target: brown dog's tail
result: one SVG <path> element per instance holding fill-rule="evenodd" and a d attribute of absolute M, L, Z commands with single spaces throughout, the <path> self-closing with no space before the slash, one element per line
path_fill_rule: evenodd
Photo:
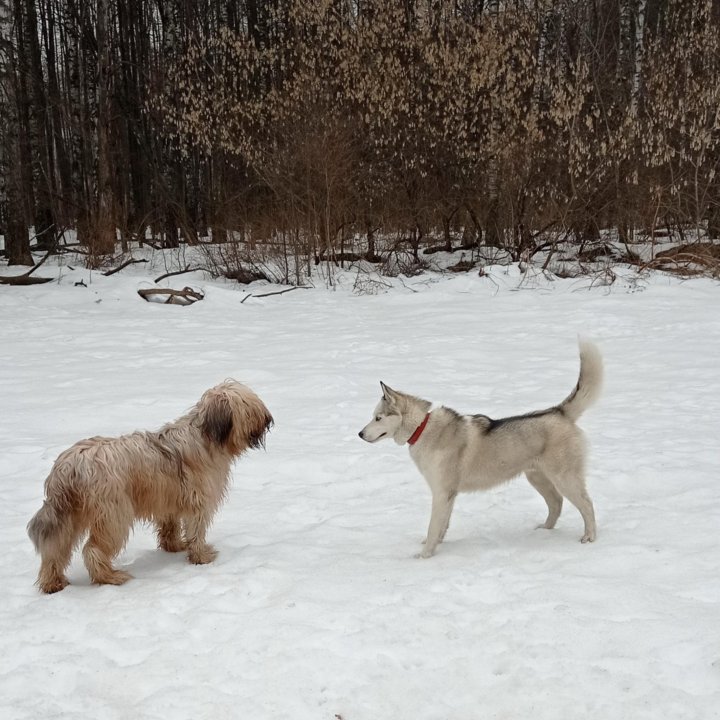
<path fill-rule="evenodd" d="M 70 518 L 67 513 L 61 513 L 49 500 L 45 500 L 42 506 L 27 525 L 27 532 L 35 547 L 36 551 L 42 554 L 43 548 L 56 543 L 59 538 L 67 535 L 72 531 Z"/>
<path fill-rule="evenodd" d="M 603 367 L 602 358 L 598 348 L 592 343 L 588 341 L 580 341 L 580 371 L 578 381 L 573 391 L 558 407 L 562 413 L 574 422 L 580 417 L 582 413 L 596 401 L 601 391 L 603 374 Z"/>

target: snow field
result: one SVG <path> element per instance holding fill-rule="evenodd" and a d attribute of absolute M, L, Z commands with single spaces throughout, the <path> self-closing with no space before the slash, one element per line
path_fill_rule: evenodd
<path fill-rule="evenodd" d="M 720 718 L 720 553 L 718 549 L 720 428 L 720 298 L 716 282 L 625 274 L 609 289 L 581 280 L 526 281 L 513 268 L 491 268 L 491 279 L 471 275 L 404 279 L 382 296 L 353 296 L 349 278 L 337 291 L 309 290 L 244 302 L 237 286 L 184 276 L 174 284 L 203 286 L 207 298 L 189 308 L 143 303 L 135 293 L 153 274 L 141 266 L 108 278 L 93 275 L 87 289 L 72 285 L 88 271 L 64 271 L 60 284 L 0 290 L 0 541 L 5 551 L 0 567 L 4 601 L 0 619 L 0 715 L 4 718 L 201 718 L 406 720 L 696 718 Z M 117 564 L 136 578 L 122 588 L 91 586 L 78 553 L 69 569 L 70 587 L 54 596 L 41 596 L 33 585 L 39 563 L 23 528 L 42 500 L 42 483 L 56 455 L 79 438 L 156 427 L 187 410 L 206 388 L 229 376 L 245 381 L 263 398 L 277 420 L 264 451 L 251 453 L 237 463 L 230 495 L 208 536 L 221 552 L 215 564 L 200 568 L 157 550 L 151 530 L 139 525 Z M 590 440 L 589 489 L 598 517 L 598 542 L 582 547 L 580 514 L 567 502 L 556 531 L 533 530 L 545 518 L 545 503 L 523 478 L 486 493 L 459 497 L 446 541 L 431 560 L 414 559 L 429 520 L 430 492 L 403 449 L 390 442 L 369 446 L 357 438 L 379 398 L 379 381 L 465 412 L 482 412 L 494 417 L 543 408 L 561 401 L 577 381 L 577 333 L 597 341 L 607 363 L 604 395 L 580 421 Z"/>

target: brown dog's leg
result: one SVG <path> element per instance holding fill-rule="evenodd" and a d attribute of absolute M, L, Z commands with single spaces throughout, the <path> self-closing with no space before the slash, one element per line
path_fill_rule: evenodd
<path fill-rule="evenodd" d="M 180 523 L 175 517 L 169 517 L 157 522 L 157 536 L 159 548 L 167 552 L 179 552 L 186 549 L 186 545 L 181 536 L 181 528 Z"/>
<path fill-rule="evenodd" d="M 65 588 L 69 583 L 65 575 L 65 571 L 70 561 L 74 543 L 74 538 L 70 535 L 62 533 L 55 538 L 53 543 L 47 543 L 43 546 L 41 565 L 37 583 L 41 591 L 48 594 L 57 592 Z"/>
<path fill-rule="evenodd" d="M 37 580 L 37 584 L 42 592 L 53 593 L 60 591 L 69 584 L 64 572 L 70 561 L 73 549 L 83 529 L 80 518 L 67 507 L 72 504 L 66 499 L 48 498 L 28 524 L 28 534 L 41 557 L 41 565 Z"/>
<path fill-rule="evenodd" d="M 127 539 L 129 531 L 129 525 L 121 526 L 115 517 L 112 524 L 96 522 L 91 528 L 89 538 L 83 549 L 83 558 L 93 583 L 99 584 L 121 585 L 133 577 L 129 573 L 115 569 L 112 564 L 112 560 L 121 550 Z"/>
<path fill-rule="evenodd" d="M 217 551 L 210 545 L 206 543 L 205 538 L 209 521 L 201 511 L 185 520 L 185 531 L 189 562 L 196 564 L 204 564 L 211 563 L 217 556 Z"/>

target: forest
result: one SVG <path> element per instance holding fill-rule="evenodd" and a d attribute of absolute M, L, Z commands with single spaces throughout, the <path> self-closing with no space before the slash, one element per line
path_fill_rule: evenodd
<path fill-rule="evenodd" d="M 417 260 L 419 252 L 485 246 L 504 248 L 516 261 L 551 243 L 591 244 L 607 231 L 629 248 L 634 241 L 668 237 L 720 238 L 720 2 L 716 0 L 445 0 L 0 0 L 0 227 L 7 264 L 33 264 L 31 249 L 50 251 L 72 246 L 95 268 L 138 242 L 164 248 L 206 243 L 226 247 L 225 253 L 270 252 L 292 260 L 298 282 L 302 267 L 361 258 L 376 263 L 388 249 L 401 247 Z"/>

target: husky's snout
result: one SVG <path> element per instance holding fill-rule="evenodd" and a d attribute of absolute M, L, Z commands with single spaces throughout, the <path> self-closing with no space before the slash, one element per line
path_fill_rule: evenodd
<path fill-rule="evenodd" d="M 373 438 L 365 435 L 367 428 L 363 428 L 358 434 L 361 439 L 371 444 L 374 443 L 387 436 L 387 432 L 383 432 L 378 436 Z"/>

